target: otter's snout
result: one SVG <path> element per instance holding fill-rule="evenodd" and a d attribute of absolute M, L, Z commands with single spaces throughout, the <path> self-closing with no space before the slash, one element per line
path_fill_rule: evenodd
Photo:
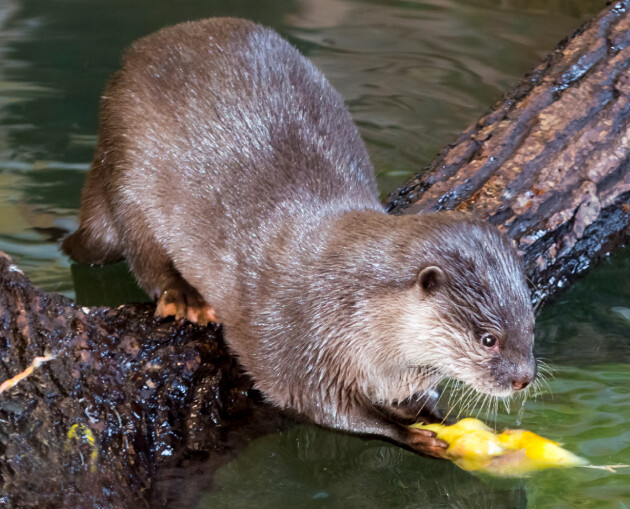
<path fill-rule="evenodd" d="M 515 390 L 521 390 L 528 386 L 529 384 L 532 380 L 532 378 L 528 376 L 525 376 L 525 377 L 517 379 L 512 380 L 512 385 Z"/>
<path fill-rule="evenodd" d="M 537 375 L 537 368 L 535 359 L 532 354 L 529 358 L 514 360 L 499 356 L 495 357 L 493 365 L 491 369 L 492 377 L 494 379 L 493 388 L 490 392 L 499 392 L 504 393 L 504 391 L 511 393 L 525 389 L 528 386 L 534 381 Z"/>
<path fill-rule="evenodd" d="M 535 379 L 537 370 L 535 360 L 532 358 L 530 362 L 530 366 L 525 370 L 521 372 L 516 374 L 512 380 L 512 385 L 513 389 L 517 391 L 521 390 L 525 388 Z"/>

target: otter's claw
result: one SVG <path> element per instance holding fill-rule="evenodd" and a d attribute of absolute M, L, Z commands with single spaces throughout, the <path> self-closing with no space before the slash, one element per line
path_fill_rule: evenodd
<path fill-rule="evenodd" d="M 436 433 L 428 430 L 421 430 L 413 428 L 409 428 L 408 445 L 415 451 L 425 455 L 440 458 L 444 458 L 446 454 L 446 449 L 448 448 L 448 444 L 444 441 L 436 438 Z"/>
<path fill-rule="evenodd" d="M 201 325 L 206 325 L 210 322 L 218 323 L 214 309 L 197 294 L 191 292 L 187 292 L 177 288 L 172 288 L 164 291 L 158 300 L 156 309 L 155 316 L 159 318 L 165 318 L 170 316 L 174 316 L 176 320 L 186 319 L 191 322 Z"/>

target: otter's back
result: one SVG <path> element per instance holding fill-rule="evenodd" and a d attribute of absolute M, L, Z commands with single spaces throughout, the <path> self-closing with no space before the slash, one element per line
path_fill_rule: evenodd
<path fill-rule="evenodd" d="M 128 194 L 173 203 L 184 203 L 195 199 L 200 217 L 222 215 L 229 206 L 238 205 L 239 217 L 250 217 L 287 200 L 313 205 L 343 204 L 344 208 L 379 208 L 373 171 L 363 144 L 341 97 L 313 65 L 273 31 L 243 20 L 217 18 L 182 24 L 162 30 L 135 43 L 125 56 L 123 67 L 114 78 L 103 100 L 103 132 L 111 126 L 114 180 Z M 146 213 L 160 215 L 154 220 L 164 223 L 177 209 L 162 207 L 149 207 Z M 229 219 L 230 228 L 242 226 L 237 216 Z"/>

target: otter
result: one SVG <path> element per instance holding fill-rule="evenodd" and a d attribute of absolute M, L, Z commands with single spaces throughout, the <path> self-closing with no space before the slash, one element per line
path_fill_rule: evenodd
<path fill-rule="evenodd" d="M 277 33 L 247 20 L 216 18 L 178 24 L 133 42 L 102 97 L 98 146 L 83 190 L 79 229 L 62 243 L 66 253 L 79 263 L 103 264 L 126 259 L 140 286 L 157 301 L 156 315 L 199 322 L 221 321 L 227 344 L 269 403 L 301 413 L 320 425 L 340 430 L 387 437 L 423 454 L 442 456 L 446 445 L 432 434 L 405 426 L 418 412 L 413 403 L 426 404 L 435 385 L 445 377 L 454 377 L 484 394 L 506 397 L 527 386 L 537 374 L 533 348 L 534 315 L 519 258 L 509 240 L 491 224 L 462 213 L 444 212 L 402 216 L 388 215 L 379 201 L 374 172 L 365 147 L 340 94 L 335 91 L 319 70 Z"/>

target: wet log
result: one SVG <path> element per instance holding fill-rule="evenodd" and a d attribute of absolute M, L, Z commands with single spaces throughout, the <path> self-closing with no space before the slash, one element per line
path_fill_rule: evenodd
<path fill-rule="evenodd" d="M 533 285 L 534 302 L 540 303 L 567 286 L 613 249 L 627 241 L 630 221 L 630 17 L 630 3 L 625 0 L 612 3 L 598 16 L 569 37 L 495 106 L 493 110 L 461 134 L 455 142 L 444 149 L 427 169 L 388 197 L 387 206 L 391 213 L 418 213 L 448 209 L 468 211 L 484 218 L 504 231 L 514 240 L 523 256 L 527 274 Z"/>
<path fill-rule="evenodd" d="M 0 507 L 153 507 L 195 495 L 193 470 L 208 481 L 212 471 L 252 437 L 284 425 L 291 420 L 265 405 L 222 342 L 221 330 L 154 320 L 152 305 L 123 306 L 118 308 L 82 308 L 60 295 L 46 294 L 33 286 L 6 256 L 0 256 L 0 382 L 27 370 L 36 357 L 49 356 L 31 374 L 0 394 Z M 495 109 L 464 132 L 455 143 L 444 149 L 429 169 L 390 196 L 387 207 L 395 214 L 454 208 L 478 213 L 511 235 L 523 253 L 527 274 L 536 285 L 534 299 L 539 301 L 552 295 L 626 238 L 630 219 L 630 178 L 628 168 L 630 21 L 627 0 L 613 4 L 569 38 L 497 105 Z"/>
<path fill-rule="evenodd" d="M 181 464 L 204 461 L 206 474 L 230 458 L 235 448 L 259 434 L 280 428 L 286 419 L 264 404 L 221 340 L 221 329 L 154 320 L 154 304 L 101 308 L 79 307 L 63 296 L 45 293 L 34 287 L 6 255 L 0 252 L 0 381 L 8 380 L 27 369 L 34 358 L 47 355 L 53 357 L 0 395 L 0 508 L 116 508 L 158 506 L 172 497 L 185 498 L 185 472 L 172 482 L 164 482 L 159 490 L 151 489 L 158 468 L 167 460 Z M 168 493 L 175 483 L 179 489 L 176 494 Z"/>

